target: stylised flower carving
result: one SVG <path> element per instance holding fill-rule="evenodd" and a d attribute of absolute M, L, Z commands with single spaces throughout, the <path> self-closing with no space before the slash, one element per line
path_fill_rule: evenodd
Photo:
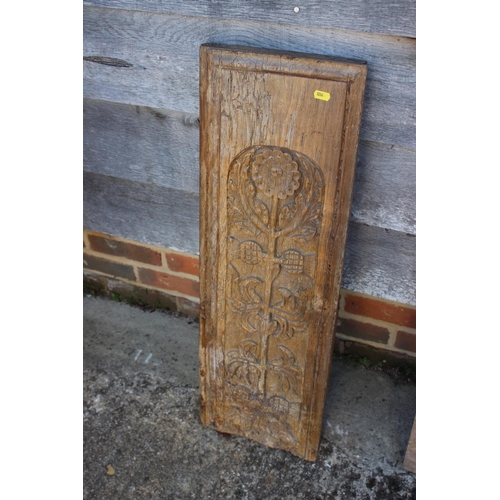
<path fill-rule="evenodd" d="M 276 196 L 280 199 L 284 199 L 291 195 L 298 189 L 299 185 L 300 174 L 298 170 L 298 165 L 289 154 L 277 149 L 266 149 L 265 151 L 257 155 L 252 164 L 252 178 L 259 190 L 263 192 L 265 196 L 269 197 Z"/>

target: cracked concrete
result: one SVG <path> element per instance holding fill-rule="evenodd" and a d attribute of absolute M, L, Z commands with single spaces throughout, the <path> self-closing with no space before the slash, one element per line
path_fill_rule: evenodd
<path fill-rule="evenodd" d="M 201 425 L 198 412 L 198 322 L 193 319 L 163 312 L 150 312 L 101 298 L 84 297 L 84 499 L 280 499 L 349 499 L 372 500 L 416 498 L 415 475 L 403 470 L 403 459 L 415 413 L 415 384 L 382 372 L 349 363 L 341 357 L 334 358 L 318 459 L 316 463 L 307 462 L 283 451 L 266 448 L 242 437 L 223 435 Z"/>

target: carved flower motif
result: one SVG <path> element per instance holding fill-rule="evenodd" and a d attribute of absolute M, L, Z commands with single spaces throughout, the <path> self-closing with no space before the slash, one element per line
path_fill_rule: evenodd
<path fill-rule="evenodd" d="M 252 178 L 258 189 L 268 197 L 276 196 L 280 199 L 284 199 L 291 195 L 298 189 L 300 176 L 297 164 L 290 155 L 279 150 L 266 149 L 263 153 L 257 155 L 252 165 Z"/>

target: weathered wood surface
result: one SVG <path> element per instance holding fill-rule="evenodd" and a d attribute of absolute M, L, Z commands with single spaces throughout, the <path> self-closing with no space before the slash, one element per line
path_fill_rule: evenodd
<path fill-rule="evenodd" d="M 84 119 L 84 170 L 144 183 L 149 183 L 199 194 L 199 116 L 179 112 L 84 99 L 83 113 Z M 413 149 L 402 148 L 362 140 L 359 145 L 351 220 L 407 233 L 415 234 L 415 153 Z"/>
<path fill-rule="evenodd" d="M 199 17 L 283 24 L 303 27 L 332 28 L 411 37 L 415 37 L 415 17 L 416 4 L 415 0 L 399 0 L 389 2 L 385 0 L 303 0 L 296 5 L 286 0 L 247 0 L 243 1 L 227 0 L 199 0 L 195 1 L 169 0 L 150 0 L 146 2 L 138 0 L 85 0 L 84 5 L 96 6 Z M 294 7 L 299 5 L 299 11 L 295 12 Z"/>
<path fill-rule="evenodd" d="M 271 49 L 288 50 L 339 56 L 367 61 L 370 70 L 366 90 L 361 139 L 415 148 L 415 39 L 359 33 L 333 29 L 322 29 L 255 22 L 204 18 L 89 7 L 84 8 L 84 56 L 89 57 L 109 58 L 84 62 L 84 97 L 198 114 L 198 77 L 199 73 L 198 47 L 205 42 L 264 46 Z"/>
<path fill-rule="evenodd" d="M 199 242 L 199 196 L 187 192 L 150 184 L 144 184 L 93 173 L 85 172 L 83 178 L 83 194 L 84 228 L 137 241 L 197 254 Z"/>
<path fill-rule="evenodd" d="M 351 216 L 352 221 L 358 222 L 415 235 L 416 231 L 416 173 L 415 168 L 416 154 L 414 149 L 400 147 L 368 141 L 361 141 L 358 151 L 358 159 Z"/>
<path fill-rule="evenodd" d="M 200 384 L 201 416 L 203 423 L 219 431 L 243 435 L 268 446 L 283 449 L 308 460 L 316 460 L 331 359 L 353 185 L 366 76 L 366 64 L 291 53 L 226 46 L 204 45 L 200 52 L 200 290 Z"/>
<path fill-rule="evenodd" d="M 194 254 L 199 254 L 199 202 L 198 195 L 157 185 L 146 184 L 95 173 L 84 172 L 84 228 L 162 247 L 167 247 Z M 415 238 L 403 233 L 351 222 L 349 226 L 342 282 L 342 287 L 350 290 L 373 295 L 409 304 L 415 304 Z"/>
<path fill-rule="evenodd" d="M 415 419 L 410 437 L 405 455 L 404 464 L 404 469 L 409 472 L 416 473 L 416 419 Z"/>
<path fill-rule="evenodd" d="M 103 174 L 139 182 L 160 185 L 199 194 L 199 116 L 171 111 L 84 99 L 83 112 L 84 142 L 84 167 L 86 171 Z"/>
<path fill-rule="evenodd" d="M 344 271 L 342 283 L 343 288 L 408 304 L 415 305 L 416 297 L 416 237 L 399 232 L 356 223 L 350 223 L 349 227 L 346 253 L 344 263 Z"/>

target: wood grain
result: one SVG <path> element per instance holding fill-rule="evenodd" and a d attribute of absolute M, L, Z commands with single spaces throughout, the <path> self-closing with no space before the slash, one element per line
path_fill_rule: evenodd
<path fill-rule="evenodd" d="M 198 47 L 204 42 L 264 46 L 271 49 L 296 51 L 366 60 L 370 69 L 366 90 L 361 139 L 415 148 L 415 39 L 359 33 L 333 29 L 320 29 L 269 23 L 192 17 L 89 7 L 84 8 L 84 56 L 121 60 L 121 65 L 107 65 L 86 60 L 84 64 L 84 97 L 199 114 L 198 63 Z"/>
<path fill-rule="evenodd" d="M 370 225 L 416 235 L 416 154 L 415 149 L 401 147 L 368 141 L 360 141 L 351 215 L 351 221 Z"/>
<path fill-rule="evenodd" d="M 134 0 L 85 0 L 83 5 L 88 5 L 133 10 L 219 19 L 265 22 L 305 27 L 331 28 L 415 37 L 415 0 L 401 0 L 389 2 L 382 0 L 334 0 L 326 1 L 304 0 L 299 3 L 299 12 L 294 11 L 294 5 L 285 0 L 248 0 L 241 2 L 226 0 L 196 0 L 198 1 L 151 0 L 147 2 Z"/>
<path fill-rule="evenodd" d="M 125 238 L 131 240 L 197 254 L 199 235 L 198 227 L 199 197 L 188 192 L 151 184 L 145 184 L 94 173 L 85 172 L 83 178 L 83 193 L 84 229 L 100 232 Z"/>
<path fill-rule="evenodd" d="M 200 52 L 200 97 L 201 103 L 200 180 L 200 385 L 202 422 L 217 430 L 246 436 L 268 446 L 283 449 L 308 460 L 316 460 L 331 358 L 353 184 L 366 75 L 366 64 L 314 55 L 231 46 L 203 45 Z"/>
<path fill-rule="evenodd" d="M 411 433 L 404 459 L 404 469 L 415 474 L 416 472 L 416 420 L 415 418 Z"/>
<path fill-rule="evenodd" d="M 416 240 L 415 236 L 399 232 L 351 222 L 349 226 L 347 248 L 344 261 L 343 288 L 353 291 L 361 291 L 366 294 L 414 305 L 416 300 Z"/>
<path fill-rule="evenodd" d="M 83 112 L 84 142 L 84 170 L 135 181 L 169 187 L 198 194 L 199 190 L 199 116 L 164 110 L 84 99 Z"/>
<path fill-rule="evenodd" d="M 145 184 L 99 174 L 84 172 L 84 228 L 117 236 L 131 240 L 174 249 L 193 254 L 199 254 L 199 195 L 157 185 Z M 416 284 L 415 271 L 416 250 L 415 237 L 399 232 L 351 222 L 349 226 L 342 281 L 342 288 L 400 302 L 414 305 L 416 300 L 415 291 Z"/>
<path fill-rule="evenodd" d="M 103 174 L 139 182 L 154 184 L 199 194 L 199 116 L 166 110 L 84 99 L 84 169 L 89 172 Z M 351 221 L 372 225 L 415 235 L 415 150 L 360 140 L 351 215 Z"/>

